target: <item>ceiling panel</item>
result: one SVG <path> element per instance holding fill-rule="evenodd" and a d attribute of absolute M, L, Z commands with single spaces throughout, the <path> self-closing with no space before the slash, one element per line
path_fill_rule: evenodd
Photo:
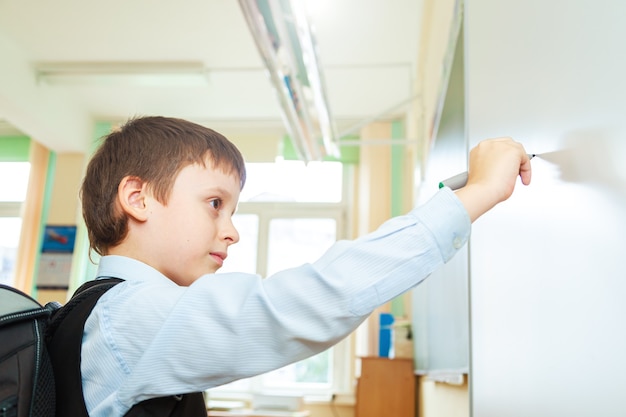
<path fill-rule="evenodd" d="M 0 65 L 0 118 L 57 151 L 84 151 L 89 146 L 91 132 L 88 126 L 95 120 L 123 120 L 135 115 L 159 114 L 199 120 L 218 130 L 239 121 L 250 128 L 281 130 L 282 124 L 278 102 L 237 2 L 230 0 L 185 0 L 178 2 L 146 0 L 112 0 L 105 2 L 86 2 L 82 0 L 0 0 L 0 52 L 6 65 Z M 383 1 L 374 0 L 312 1 L 308 3 L 318 43 L 318 50 L 326 82 L 331 111 L 339 127 L 373 117 L 402 102 L 410 96 L 416 66 L 420 1 L 398 0 Z M 54 64 L 83 64 L 95 67 L 143 65 L 145 71 L 132 74 L 76 74 L 54 78 L 38 77 L 37 69 Z M 160 64 L 185 65 L 190 63 L 201 67 L 207 76 L 202 78 L 193 73 L 172 75 L 158 73 Z M 63 128 L 76 122 L 77 127 Z"/>

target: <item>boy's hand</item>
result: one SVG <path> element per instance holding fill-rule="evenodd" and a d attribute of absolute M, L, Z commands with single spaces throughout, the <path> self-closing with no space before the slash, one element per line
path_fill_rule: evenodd
<path fill-rule="evenodd" d="M 466 208 L 472 222 L 499 203 L 509 198 L 513 192 L 518 175 L 520 176 L 523 184 L 528 185 L 531 179 L 531 166 L 529 157 L 521 144 L 514 141 L 510 138 L 496 138 L 482 141 L 470 151 L 468 178 L 467 185 L 456 191 L 458 197 Z"/>

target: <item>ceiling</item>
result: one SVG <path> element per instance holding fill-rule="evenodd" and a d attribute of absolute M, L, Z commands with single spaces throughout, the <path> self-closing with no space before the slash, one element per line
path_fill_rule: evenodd
<path fill-rule="evenodd" d="M 256 133 L 284 134 L 279 104 L 237 1 L 231 0 L 111 0 L 104 2 L 77 0 L 0 0 L 0 135 L 19 131 L 58 152 L 82 152 L 88 149 L 93 135 L 95 121 L 122 121 L 137 115 L 162 115 L 185 118 L 207 125 L 229 136 Z M 340 134 L 348 133 L 367 120 L 402 115 L 406 109 L 401 106 L 411 95 L 416 71 L 421 0 L 309 0 L 307 5 L 315 34 L 331 112 Z"/>

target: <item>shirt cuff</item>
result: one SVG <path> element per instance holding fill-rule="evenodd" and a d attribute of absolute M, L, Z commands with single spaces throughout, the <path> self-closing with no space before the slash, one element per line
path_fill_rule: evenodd
<path fill-rule="evenodd" d="M 430 230 L 436 241 L 445 263 L 449 260 L 456 254 L 459 249 L 465 245 L 469 238 L 471 227 L 471 221 L 466 210 L 456 195 L 451 189 L 444 187 L 438 191 L 427 203 L 413 209 L 409 214 L 417 216 L 421 219 L 422 224 Z"/>

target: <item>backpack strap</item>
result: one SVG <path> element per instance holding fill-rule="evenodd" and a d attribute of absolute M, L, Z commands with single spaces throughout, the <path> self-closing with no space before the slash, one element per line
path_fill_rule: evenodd
<path fill-rule="evenodd" d="M 90 281 L 82 285 L 74 294 L 68 303 L 54 314 L 46 333 L 48 352 L 51 360 L 55 378 L 56 394 L 56 416 L 89 417 L 83 397 L 82 382 L 80 366 L 81 349 L 85 322 L 100 297 L 109 289 L 123 280 L 116 278 L 108 278 L 99 280 Z"/>
<path fill-rule="evenodd" d="M 126 413 L 124 417 L 207 417 L 207 409 L 203 394 L 198 392 L 181 395 L 172 395 L 165 397 L 161 397 L 148 399 L 136 404 Z"/>
<path fill-rule="evenodd" d="M 109 289 L 123 280 L 118 278 L 107 278 L 87 282 L 78 288 L 68 303 L 54 314 L 47 333 L 47 346 L 53 367 L 57 394 L 56 403 L 56 416 L 88 417 L 82 389 L 82 378 L 80 369 L 82 341 L 85 322 L 100 297 Z M 125 417 L 206 417 L 207 413 L 204 398 L 201 392 L 148 399 L 136 404 L 126 413 Z"/>

